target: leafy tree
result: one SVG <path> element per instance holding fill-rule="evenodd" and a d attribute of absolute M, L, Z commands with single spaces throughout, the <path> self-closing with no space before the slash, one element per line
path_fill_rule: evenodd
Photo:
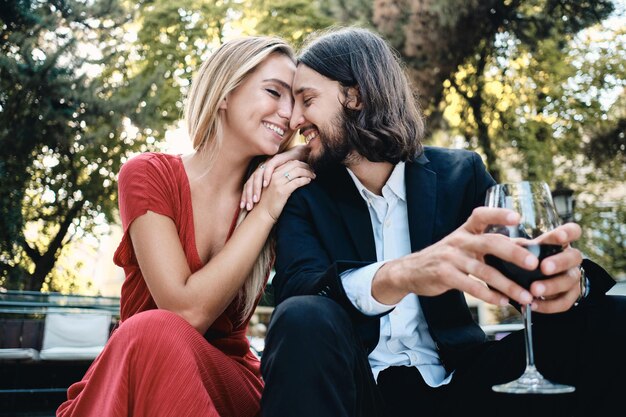
<path fill-rule="evenodd" d="M 623 242 L 615 237 L 615 231 L 623 227 L 623 218 L 614 214 L 608 217 L 606 206 L 620 208 L 608 202 L 624 200 L 625 182 L 624 102 L 622 97 L 607 107 L 617 91 L 623 90 L 626 80 L 626 37 L 623 29 L 596 24 L 578 34 L 564 35 L 558 32 L 531 43 L 525 43 L 511 32 L 497 34 L 495 42 L 468 59 L 444 86 L 444 118 L 452 132 L 461 133 L 466 145 L 484 152 L 490 168 L 502 180 L 521 178 L 546 181 L 554 186 L 559 181 L 570 184 L 580 201 L 577 219 L 586 231 L 580 243 L 581 249 L 592 258 L 600 260 L 615 276 L 624 274 L 624 265 L 617 260 L 624 256 Z"/>
<path fill-rule="evenodd" d="M 614 202 L 602 203 L 582 204 L 577 210 L 579 222 L 588 226 L 583 229 L 584 235 L 577 247 L 586 256 L 597 261 L 602 265 L 618 279 L 626 279 L 626 204 L 622 201 L 612 201 Z"/>
<path fill-rule="evenodd" d="M 334 20 L 322 11 L 319 2 L 307 0 L 254 0 L 248 1 L 243 10 L 243 16 L 256 23 L 250 32 L 255 33 L 281 36 L 297 47 L 309 33 L 324 28 L 333 24 Z"/>
<path fill-rule="evenodd" d="M 23 0 L 5 1 L 0 10 L 0 147 L 5 150 L 0 157 L 0 282 L 7 287 L 38 290 L 51 272 L 61 250 L 75 235 L 92 230 L 100 213 L 108 220 L 112 220 L 115 207 L 116 175 L 123 157 L 129 152 L 137 149 L 141 135 L 131 135 L 125 130 L 124 115 L 141 112 L 141 107 L 116 95 L 117 86 L 106 82 L 99 74 L 102 68 L 114 55 L 114 47 L 123 40 L 122 25 L 128 21 L 129 15 L 117 0 L 62 0 L 50 1 Z"/>
<path fill-rule="evenodd" d="M 55 282 L 54 277 L 67 281 L 77 277 L 53 267 L 71 241 L 98 232 L 102 225 L 115 220 L 117 202 L 116 176 L 122 163 L 135 152 L 157 149 L 166 130 L 181 118 L 183 98 L 194 70 L 226 37 L 249 33 L 269 33 L 283 35 L 296 42 L 302 35 L 331 22 L 313 9 L 314 3 L 297 0 L 279 2 L 228 0 L 212 2 L 201 0 L 143 0 L 136 3 L 119 0 L 4 0 L 0 11 L 0 146 L 11 151 L 0 155 L 0 285 L 30 290 L 79 288 L 77 283 Z"/>
<path fill-rule="evenodd" d="M 47 289 L 68 288 L 68 284 L 50 280 L 56 275 L 67 280 L 76 277 L 66 271 L 58 272 L 53 268 L 59 256 L 72 240 L 94 233 L 100 225 L 115 221 L 117 202 L 116 176 L 121 165 L 130 154 L 155 148 L 158 140 L 170 124 L 179 119 L 182 106 L 181 89 L 188 82 L 189 74 L 213 40 L 208 34 L 221 35 L 220 18 L 195 25 L 194 20 L 198 13 L 208 12 L 211 17 L 227 12 L 225 8 L 205 2 L 186 2 L 196 10 L 193 15 L 174 3 L 145 1 L 133 6 L 117 0 L 72 0 L 42 1 L 8 1 L 2 9 L 0 76 L 0 145 L 12 151 L 0 157 L 0 231 L 0 283 L 6 287 L 39 290 L 48 278 Z M 193 44 L 179 38 L 176 24 L 185 28 L 185 34 L 197 40 L 196 46 L 174 63 L 172 58 Z"/>
<path fill-rule="evenodd" d="M 450 87 L 466 101 L 464 110 L 471 120 L 463 129 L 475 138 L 484 154 L 491 170 L 498 179 L 501 171 L 497 164 L 497 145 L 492 143 L 494 137 L 490 134 L 489 119 L 482 116 L 485 111 L 494 109 L 494 101 L 485 103 L 484 90 L 487 84 L 486 77 L 493 78 L 494 68 L 506 73 L 516 51 L 525 54 L 539 65 L 547 65 L 547 49 L 553 50 L 552 58 L 563 55 L 573 34 L 605 18 L 614 10 L 612 2 L 603 0 L 586 2 L 553 0 L 518 1 L 514 0 L 463 1 L 455 0 L 406 0 L 397 2 L 375 1 L 372 18 L 377 29 L 386 36 L 400 52 L 407 63 L 428 115 L 431 129 L 446 128 L 446 121 L 442 116 L 445 106 L 444 97 L 450 92 Z"/>
<path fill-rule="evenodd" d="M 624 52 L 624 31 L 611 29 L 604 40 L 580 35 L 581 30 L 605 19 L 614 7 L 610 1 L 538 0 L 315 0 L 180 0 L 176 2 L 165 0 L 3 0 L 0 9 L 0 146 L 10 151 L 0 155 L 0 285 L 38 290 L 47 279 L 47 289 L 78 288 L 75 284 L 55 284 L 55 262 L 73 240 L 98 232 L 102 224 L 113 222 L 116 210 L 116 175 L 121 164 L 134 152 L 157 149 L 166 130 L 180 120 L 187 87 L 196 68 L 224 39 L 241 34 L 278 34 L 298 45 L 308 33 L 338 22 L 370 26 L 381 32 L 401 54 L 427 113 L 431 142 L 458 140 L 454 145 L 475 148 L 484 154 L 491 171 L 503 179 L 514 174 L 530 178 L 561 180 L 576 186 L 582 202 L 579 220 L 602 227 L 603 222 L 591 219 L 583 207 L 592 207 L 611 185 L 623 186 L 624 154 L 624 94 L 607 109 L 606 93 L 625 84 Z M 608 247 L 612 237 L 603 242 L 603 254 L 620 255 Z M 594 245 L 582 242 L 592 253 Z"/>

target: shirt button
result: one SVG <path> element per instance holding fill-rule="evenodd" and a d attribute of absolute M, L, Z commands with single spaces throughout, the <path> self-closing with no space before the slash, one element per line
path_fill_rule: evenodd
<path fill-rule="evenodd" d="M 385 227 L 389 227 L 391 224 L 391 220 L 389 219 L 388 218 L 385 222 Z"/>

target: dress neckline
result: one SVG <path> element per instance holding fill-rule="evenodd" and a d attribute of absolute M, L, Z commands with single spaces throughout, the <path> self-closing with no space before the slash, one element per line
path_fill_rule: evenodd
<path fill-rule="evenodd" d="M 177 158 L 180 164 L 180 168 L 184 177 L 184 189 L 185 197 L 190 208 L 191 214 L 189 221 L 190 222 L 191 236 L 191 242 L 193 246 L 193 254 L 195 259 L 193 259 L 197 266 L 194 271 L 200 268 L 206 264 L 203 263 L 196 244 L 196 236 L 194 224 L 194 210 L 192 202 L 190 181 L 182 159 L 182 154 L 176 154 Z M 225 243 L 229 240 L 233 233 L 236 226 L 238 217 L 240 210 L 239 206 L 237 206 L 232 219 L 231 224 Z"/>

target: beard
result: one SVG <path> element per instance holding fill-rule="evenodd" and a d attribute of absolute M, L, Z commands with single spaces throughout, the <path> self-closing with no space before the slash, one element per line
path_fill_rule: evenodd
<path fill-rule="evenodd" d="M 318 134 L 318 140 L 321 145 L 321 149 L 319 153 L 315 154 L 309 154 L 308 163 L 316 173 L 332 166 L 336 166 L 340 164 L 344 164 L 353 150 L 353 148 L 347 137 L 347 132 L 345 126 L 346 121 L 343 112 L 340 112 L 334 120 L 326 127 L 317 126 Z"/>

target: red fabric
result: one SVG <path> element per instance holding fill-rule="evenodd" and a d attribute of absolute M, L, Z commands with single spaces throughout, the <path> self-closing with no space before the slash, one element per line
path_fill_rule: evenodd
<path fill-rule="evenodd" d="M 237 307 L 234 302 L 213 324 L 204 337 L 178 315 L 167 311 L 158 310 L 139 268 L 129 236 L 129 225 L 148 210 L 170 217 L 176 225 L 179 237 L 191 271 L 195 272 L 203 266 L 196 249 L 189 183 L 180 156 L 145 152 L 124 163 L 119 176 L 119 203 L 124 235 L 114 255 L 114 263 L 123 268 L 126 276 L 121 295 L 121 324 L 113 333 L 103 351 L 93 363 L 81 381 L 68 388 L 68 400 L 57 409 L 57 416 L 204 416 L 241 417 L 258 415 L 262 384 L 258 360 L 250 351 L 246 335 L 247 321 L 237 326 Z M 238 214 L 234 214 L 231 234 Z"/>

